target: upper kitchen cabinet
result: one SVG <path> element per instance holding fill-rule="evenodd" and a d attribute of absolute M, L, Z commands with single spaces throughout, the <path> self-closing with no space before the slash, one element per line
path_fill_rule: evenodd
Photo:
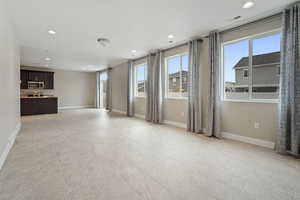
<path fill-rule="evenodd" d="M 48 72 L 46 73 L 45 74 L 44 89 L 54 89 L 54 72 Z"/>
<path fill-rule="evenodd" d="M 21 74 L 20 72 L 21 78 L 21 87 L 20 85 L 21 89 L 28 89 L 28 83 L 29 75 L 28 71 L 24 70 L 21 70 Z"/>
<path fill-rule="evenodd" d="M 44 89 L 54 89 L 54 72 L 39 71 L 25 70 L 21 70 L 21 89 L 28 89 L 28 82 L 43 82 L 44 84 L 43 90 Z"/>
<path fill-rule="evenodd" d="M 36 71 L 28 71 L 29 73 L 29 77 L 28 81 L 43 82 L 45 79 L 45 77 L 44 73 L 46 72 Z"/>

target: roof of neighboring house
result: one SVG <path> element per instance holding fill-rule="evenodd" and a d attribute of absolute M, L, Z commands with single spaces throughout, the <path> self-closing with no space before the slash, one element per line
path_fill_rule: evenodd
<path fill-rule="evenodd" d="M 273 52 L 275 53 L 262 54 L 254 56 L 253 57 L 253 65 L 262 65 L 274 63 L 279 63 L 280 61 L 280 52 Z M 249 57 L 244 57 L 239 60 L 239 61 L 233 68 L 248 66 L 249 62 Z"/>
<path fill-rule="evenodd" d="M 181 76 L 180 75 L 180 71 L 172 74 L 169 74 L 169 78 L 173 78 Z M 181 71 L 182 74 L 186 74 L 189 72 L 185 71 Z"/>

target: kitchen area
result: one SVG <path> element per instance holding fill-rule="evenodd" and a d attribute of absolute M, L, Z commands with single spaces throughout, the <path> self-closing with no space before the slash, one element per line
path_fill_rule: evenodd
<path fill-rule="evenodd" d="M 58 113 L 58 98 L 54 94 L 54 72 L 50 71 L 41 71 L 21 69 L 20 74 L 20 81 L 21 95 L 20 99 L 21 111 L 21 116 L 31 115 L 46 114 L 53 114 Z"/>

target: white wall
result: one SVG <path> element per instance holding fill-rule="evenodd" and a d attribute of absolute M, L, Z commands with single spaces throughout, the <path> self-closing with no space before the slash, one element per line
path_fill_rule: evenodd
<path fill-rule="evenodd" d="M 59 70 L 55 70 L 42 68 L 23 66 L 22 65 L 21 69 L 33 70 L 48 71 L 54 71 L 54 90 L 40 90 L 45 94 L 52 94 L 58 97 L 58 104 L 59 108 L 76 107 L 86 106 L 93 107 L 95 106 L 96 92 L 96 72 L 82 72 Z M 22 95 L 25 94 L 32 93 L 32 90 L 21 90 Z"/>
<path fill-rule="evenodd" d="M 15 134 L 17 134 L 20 127 L 20 116 L 19 79 L 20 62 L 19 53 L 19 48 L 17 40 L 15 36 L 14 31 L 4 5 L 4 0 L 0 0 L 0 89 L 0 154 L 0 169 L 11 146 L 12 146 Z"/>

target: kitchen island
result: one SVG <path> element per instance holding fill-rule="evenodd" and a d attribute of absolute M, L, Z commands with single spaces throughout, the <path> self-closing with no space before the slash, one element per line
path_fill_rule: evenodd
<path fill-rule="evenodd" d="M 57 97 L 53 96 L 21 96 L 21 116 L 29 115 L 48 114 L 54 114 L 58 112 L 58 101 Z"/>

